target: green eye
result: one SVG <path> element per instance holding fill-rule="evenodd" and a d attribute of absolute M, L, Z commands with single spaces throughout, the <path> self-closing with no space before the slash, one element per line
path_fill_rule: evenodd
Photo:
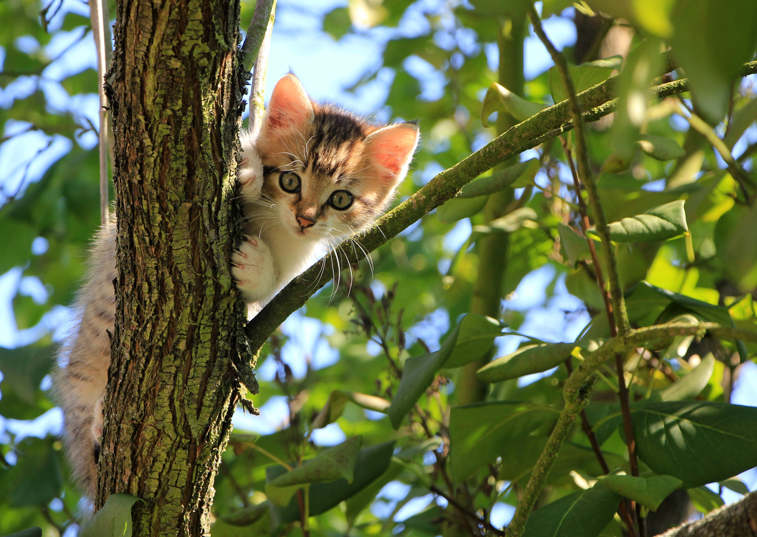
<path fill-rule="evenodd" d="M 286 192 L 291 193 L 295 193 L 300 191 L 301 187 L 301 182 L 300 178 L 296 173 L 290 172 L 285 172 L 280 175 L 280 185 L 282 189 Z"/>
<path fill-rule="evenodd" d="M 330 204 L 336 209 L 341 210 L 345 210 L 350 207 L 353 202 L 353 197 L 351 193 L 345 190 L 340 190 L 333 192 L 330 198 Z"/>

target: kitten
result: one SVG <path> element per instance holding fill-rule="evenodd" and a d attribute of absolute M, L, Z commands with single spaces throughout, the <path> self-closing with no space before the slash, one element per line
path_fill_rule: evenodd
<path fill-rule="evenodd" d="M 287 283 L 348 235 L 365 230 L 387 208 L 398 184 L 404 179 L 418 140 L 418 128 L 413 124 L 405 123 L 379 127 L 332 105 L 319 105 L 310 100 L 297 78 L 290 74 L 277 82 L 258 138 L 244 132 L 241 138 L 242 160 L 238 174 L 244 207 L 246 237 L 232 256 L 232 274 L 253 316 Z M 75 305 L 79 318 L 78 327 L 61 350 L 60 357 L 65 364 L 58 372 L 55 382 L 64 416 L 64 440 L 74 473 L 87 496 L 93 498 L 96 491 L 96 462 L 103 425 L 102 405 L 110 362 L 110 333 L 114 331 L 115 305 L 113 282 L 116 278 L 115 243 L 115 224 L 103 226 L 95 241 L 90 268 Z"/>

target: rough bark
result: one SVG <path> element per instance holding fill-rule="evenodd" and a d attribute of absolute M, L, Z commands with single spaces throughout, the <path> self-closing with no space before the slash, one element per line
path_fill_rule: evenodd
<path fill-rule="evenodd" d="M 232 364 L 235 338 L 242 311 L 228 271 L 236 209 L 231 202 L 235 177 L 240 95 L 237 68 L 239 5 L 238 0 L 187 0 L 165 1 L 125 0 L 118 3 L 111 99 L 115 131 L 115 185 L 117 194 L 118 246 L 117 314 L 105 407 L 105 423 L 96 508 L 100 508 L 111 493 L 127 493 L 143 499 L 133 508 L 134 536 L 209 535 L 210 511 L 214 495 L 213 482 L 231 427 L 231 418 L 238 395 Z"/>
<path fill-rule="evenodd" d="M 662 537 L 757 537 L 757 492 L 752 492 L 737 502 L 722 507 L 710 513 L 705 517 L 701 519 L 670 530 L 662 535 Z"/>

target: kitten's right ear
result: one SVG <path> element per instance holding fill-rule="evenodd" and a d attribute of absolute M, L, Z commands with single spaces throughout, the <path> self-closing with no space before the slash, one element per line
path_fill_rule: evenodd
<path fill-rule="evenodd" d="M 278 81 L 271 95 L 268 109 L 265 120 L 265 130 L 274 131 L 281 129 L 302 129 L 313 120 L 314 114 L 313 106 L 299 80 L 292 74 L 287 74 Z"/>

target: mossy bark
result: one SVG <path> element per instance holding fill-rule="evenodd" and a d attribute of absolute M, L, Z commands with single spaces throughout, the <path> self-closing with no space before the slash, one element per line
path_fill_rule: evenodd
<path fill-rule="evenodd" d="M 133 508 L 134 536 L 208 535 L 214 490 L 213 483 L 231 428 L 231 419 L 238 394 L 232 364 L 236 335 L 243 308 L 235 293 L 228 267 L 237 209 L 232 203 L 238 146 L 240 87 L 237 68 L 239 4 L 236 0 L 179 0 L 172 2 L 126 0 L 118 3 L 111 102 L 115 129 L 115 185 L 117 194 L 118 244 L 117 312 L 108 389 L 105 400 L 105 423 L 96 508 L 101 507 L 111 493 L 127 493 L 143 499 Z"/>

